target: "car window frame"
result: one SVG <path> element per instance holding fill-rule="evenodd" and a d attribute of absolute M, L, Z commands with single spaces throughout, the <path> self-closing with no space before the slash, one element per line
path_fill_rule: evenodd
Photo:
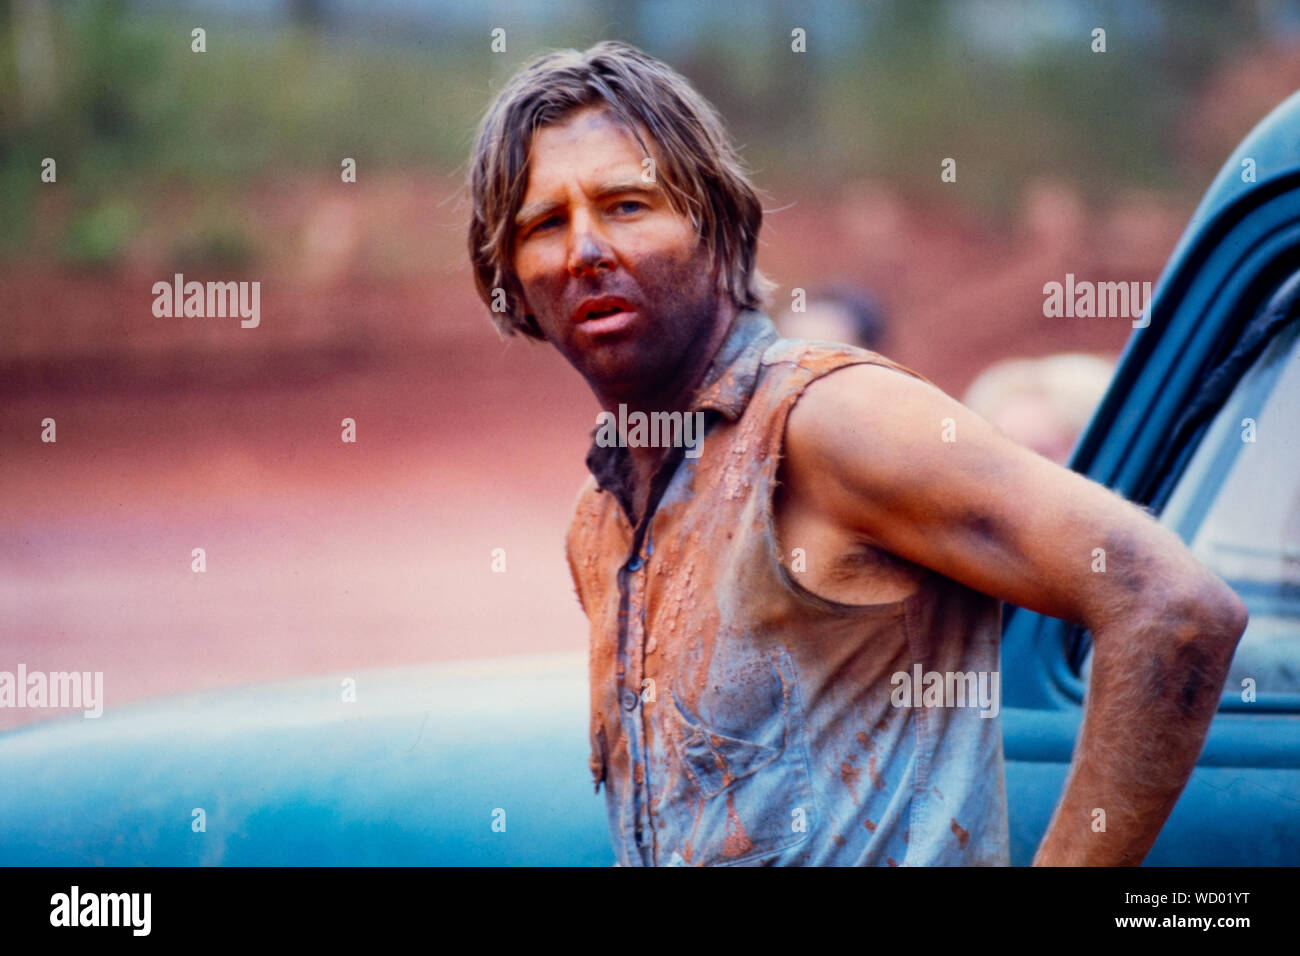
<path fill-rule="evenodd" d="M 1275 329 L 1249 363 L 1243 366 L 1225 393 L 1224 399 L 1204 421 L 1186 435 L 1184 445 L 1163 459 L 1163 474 L 1156 474 L 1151 509 L 1161 524 L 1165 508 L 1222 412 L 1237 395 L 1241 385 L 1280 337 L 1289 335 L 1294 338 L 1289 351 L 1263 376 L 1251 384 L 1258 408 L 1271 396 L 1284 368 L 1294 360 L 1300 341 L 1300 270 L 1273 282 L 1259 312 L 1265 312 L 1280 295 L 1289 292 L 1293 301 L 1287 304 L 1289 317 Z M 1081 704 L 1088 686 L 1082 670 L 1092 646 L 1091 634 L 1087 628 L 1073 622 L 1064 623 L 1062 669 L 1054 669 L 1054 676 L 1067 693 L 1077 692 Z M 1211 480 L 1195 493 L 1197 507 L 1189 507 L 1177 525 L 1165 525 L 1190 544 L 1236 462 L 1241 448 L 1225 458 L 1216 452 L 1210 466 Z M 1300 712 L 1300 692 L 1258 690 L 1253 701 L 1243 701 L 1239 690 L 1225 685 L 1218 706 L 1218 712 L 1240 711 L 1290 713 Z M 1233 430 L 1227 429 L 1223 443 L 1231 448 Z"/>

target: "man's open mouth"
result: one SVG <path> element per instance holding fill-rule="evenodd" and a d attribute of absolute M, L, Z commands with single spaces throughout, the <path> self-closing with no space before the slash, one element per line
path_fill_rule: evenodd
<path fill-rule="evenodd" d="M 609 336 L 620 336 L 629 332 L 639 320 L 639 316 L 635 308 L 625 302 L 596 301 L 578 311 L 578 326 L 585 336 L 603 338 Z"/>
<path fill-rule="evenodd" d="M 634 307 L 628 300 L 616 295 L 603 294 L 590 296 L 578 302 L 572 314 L 572 318 L 579 321 L 602 318 L 624 311 L 633 311 Z"/>
<path fill-rule="evenodd" d="M 631 328 L 638 319 L 637 309 L 630 302 L 618 296 L 607 295 L 589 297 L 578 304 L 571 316 L 587 336 L 601 336 L 622 334 Z"/>

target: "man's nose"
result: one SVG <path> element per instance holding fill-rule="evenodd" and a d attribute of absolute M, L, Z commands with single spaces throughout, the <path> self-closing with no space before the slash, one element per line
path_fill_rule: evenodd
<path fill-rule="evenodd" d="M 615 265 L 613 251 L 604 237 L 592 228 L 590 223 L 576 222 L 569 253 L 568 269 L 572 276 L 596 275 L 603 271 L 611 271 Z"/>

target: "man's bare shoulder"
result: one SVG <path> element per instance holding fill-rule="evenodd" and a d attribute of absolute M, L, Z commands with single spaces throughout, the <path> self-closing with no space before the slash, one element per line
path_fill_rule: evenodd
<path fill-rule="evenodd" d="M 786 456 L 813 468 L 830 466 L 846 455 L 861 462 L 863 447 L 871 449 L 869 459 L 885 473 L 921 463 L 953 442 L 963 419 L 979 417 L 913 371 L 880 357 L 881 361 L 866 361 L 834 368 L 809 383 L 788 416 L 785 439 Z"/>

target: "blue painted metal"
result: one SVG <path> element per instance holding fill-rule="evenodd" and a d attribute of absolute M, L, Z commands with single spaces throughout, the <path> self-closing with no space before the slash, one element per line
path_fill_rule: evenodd
<path fill-rule="evenodd" d="M 613 861 L 601 799 L 590 788 L 586 731 L 588 695 L 585 654 L 421 666 L 356 673 L 357 703 L 342 702 L 341 676 L 284 682 L 174 698 L 106 711 L 100 719 L 60 719 L 0 736 L 0 865 L 610 865 Z M 195 807 L 206 813 L 206 832 L 192 831 Z M 497 809 L 504 812 L 504 831 L 493 829 Z"/>

